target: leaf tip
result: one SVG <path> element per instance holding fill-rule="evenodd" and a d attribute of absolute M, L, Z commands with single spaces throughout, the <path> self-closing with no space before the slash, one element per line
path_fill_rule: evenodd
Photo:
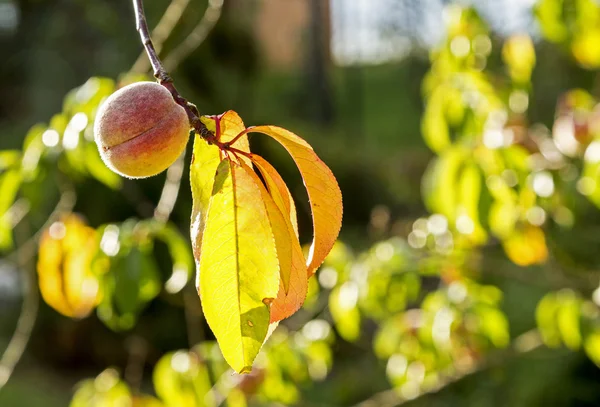
<path fill-rule="evenodd" d="M 241 374 L 247 374 L 251 373 L 252 369 L 252 366 L 250 365 L 242 368 L 238 373 Z"/>

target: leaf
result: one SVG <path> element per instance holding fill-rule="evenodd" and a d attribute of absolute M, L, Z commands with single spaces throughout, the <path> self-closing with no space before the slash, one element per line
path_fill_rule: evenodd
<path fill-rule="evenodd" d="M 302 249 L 292 226 L 290 219 L 283 215 L 282 207 L 284 199 L 278 189 L 272 189 L 272 197 L 252 169 L 243 163 L 242 167 L 259 187 L 270 223 L 275 243 L 280 272 L 280 284 L 278 294 L 271 306 L 271 315 L 270 322 L 279 321 L 292 315 L 301 307 L 306 297 L 308 287 L 307 270 Z M 275 202 L 280 202 L 279 206 Z"/>
<path fill-rule="evenodd" d="M 459 231 L 468 235 L 471 240 L 477 244 L 481 244 L 485 242 L 487 238 L 486 233 L 482 226 L 480 221 L 479 208 L 482 185 L 482 177 L 479 168 L 475 165 L 468 165 L 462 172 L 459 182 L 459 200 L 464 213 L 458 215 L 457 220 L 457 224 L 466 218 L 461 219 L 460 215 L 466 216 L 470 221 L 467 226 L 472 226 Z M 462 226 L 460 224 L 456 226 Z"/>
<path fill-rule="evenodd" d="M 113 369 L 107 369 L 94 379 L 89 379 L 81 382 L 77 385 L 77 389 L 68 407 L 110 406 L 119 407 L 130 406 L 132 401 L 130 391 L 128 387 L 119 377 L 118 373 Z"/>
<path fill-rule="evenodd" d="M 209 202 L 213 188 L 214 176 L 220 161 L 219 148 L 213 145 L 209 145 L 202 137 L 196 133 L 190 169 L 190 178 L 192 193 L 191 236 L 195 259 L 199 261 L 202 242 L 202 236 L 206 221 L 206 216 Z M 215 133 L 223 143 L 229 141 L 246 129 L 240 117 L 234 111 L 227 111 L 216 119 L 203 116 L 201 119 L 208 129 Z M 245 135 L 236 141 L 236 148 L 249 153 L 249 146 L 247 136 Z M 218 130 L 215 124 L 219 123 Z"/>
<path fill-rule="evenodd" d="M 424 201 L 429 209 L 433 212 L 439 213 L 447 217 L 449 221 L 454 222 L 456 217 L 456 208 L 458 197 L 458 190 L 457 186 L 459 173 L 469 152 L 460 146 L 446 148 L 445 152 L 430 163 L 423 178 L 423 184 L 422 188 Z"/>
<path fill-rule="evenodd" d="M 133 220 L 127 220 L 119 227 L 111 225 L 104 228 L 100 246 L 103 252 L 108 253 L 100 255 L 94 260 L 93 266 L 97 275 L 102 275 L 102 280 L 104 296 L 102 302 L 98 307 L 98 316 L 108 327 L 114 330 L 124 330 L 132 328 L 139 314 L 145 306 L 159 294 L 161 287 L 160 271 L 153 255 L 149 231 L 144 223 Z M 107 249 L 113 245 L 117 248 L 114 253 Z M 114 239 L 109 246 L 107 242 Z"/>
<path fill-rule="evenodd" d="M 421 129 L 423 134 L 423 138 L 432 151 L 439 153 L 451 145 L 450 133 L 444 112 L 445 93 L 449 91 L 445 86 L 441 86 L 433 93 L 428 101 L 423 117 Z"/>
<path fill-rule="evenodd" d="M 260 156 L 252 154 L 251 159 L 259 170 L 266 184 L 267 188 L 278 206 L 284 214 L 289 214 L 289 218 L 295 233 L 298 237 L 297 211 L 292 196 L 287 186 L 279 174 L 273 166 Z"/>
<path fill-rule="evenodd" d="M 105 165 L 100 156 L 97 147 L 91 143 L 84 145 L 82 152 L 77 150 L 77 154 L 83 154 L 85 158 L 85 165 L 90 175 L 108 187 L 115 190 L 121 187 L 122 183 L 122 178 L 116 173 L 111 170 Z"/>
<path fill-rule="evenodd" d="M 252 363 L 258 353 L 267 334 L 270 318 L 269 305 L 277 295 L 279 284 L 279 270 L 276 249 L 268 217 L 259 187 L 246 171 L 228 159 L 224 159 L 219 165 L 216 173 L 204 231 L 202 252 L 199 262 L 199 291 L 205 316 L 220 346 L 224 357 L 233 369 L 241 373 L 250 371 Z"/>
<path fill-rule="evenodd" d="M 527 226 L 520 230 L 515 230 L 503 243 L 504 250 L 511 261 L 520 266 L 527 266 L 544 263 L 547 260 L 548 254 L 544 232 L 539 227 Z"/>
<path fill-rule="evenodd" d="M 307 262 L 309 275 L 313 274 L 322 263 L 334 244 L 341 228 L 342 216 L 342 195 L 336 180 L 332 172 L 320 159 L 308 143 L 290 131 L 274 126 L 258 126 L 250 128 L 250 131 L 263 133 L 277 140 L 290 154 L 298 166 L 308 193 L 313 219 L 314 238 L 309 253 Z"/>
<path fill-rule="evenodd" d="M 582 342 L 580 322 L 581 312 L 580 308 L 581 304 L 579 299 L 575 293 L 571 290 L 566 289 L 558 292 L 557 295 L 557 300 L 559 304 L 556 317 L 557 319 L 557 326 L 560 332 L 564 344 L 572 350 L 579 350 Z"/>
<path fill-rule="evenodd" d="M 13 246 L 12 229 L 13 227 L 11 218 L 8 213 L 9 209 L 14 203 L 22 183 L 22 173 L 18 170 L 11 170 L 0 173 L 0 250 L 9 248 Z"/>
<path fill-rule="evenodd" d="M 587 335 L 585 339 L 584 346 L 585 351 L 589 358 L 598 366 L 600 366 L 600 331 L 596 330 Z"/>
<path fill-rule="evenodd" d="M 91 262 L 97 250 L 95 230 L 89 227 L 76 215 L 68 215 L 51 225 L 41 237 L 37 267 L 40 291 L 45 302 L 63 315 L 74 318 L 82 318 L 88 315 L 100 300 L 99 282 L 91 269 Z"/>
<path fill-rule="evenodd" d="M 212 386 L 207 366 L 199 357 L 196 353 L 185 351 L 178 351 L 164 355 L 155 366 L 153 376 L 153 382 L 157 394 L 165 403 L 166 407 L 213 407 L 216 403 L 210 391 Z"/>
<path fill-rule="evenodd" d="M 165 284 L 166 291 L 172 294 L 182 290 L 192 274 L 194 266 L 194 259 L 189 249 L 189 245 L 187 241 L 173 224 L 168 223 L 164 225 L 159 225 L 160 229 L 154 232 L 156 237 L 164 242 L 167 246 L 173 263 L 173 271 L 171 276 Z"/>
<path fill-rule="evenodd" d="M 354 342 L 360 337 L 360 314 L 356 306 L 358 298 L 358 285 L 352 281 L 348 281 L 341 286 L 333 289 L 329 297 L 329 308 L 337 330 L 341 337 L 350 342 Z"/>

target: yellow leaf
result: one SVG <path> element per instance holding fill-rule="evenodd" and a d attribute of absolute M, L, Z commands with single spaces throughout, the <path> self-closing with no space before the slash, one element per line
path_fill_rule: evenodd
<path fill-rule="evenodd" d="M 95 230 L 87 226 L 79 217 L 71 214 L 52 224 L 42 237 L 40 243 L 37 267 L 40 290 L 44 301 L 63 315 L 75 318 L 82 318 L 88 315 L 100 301 L 99 282 L 91 270 L 91 262 L 97 249 Z"/>
<path fill-rule="evenodd" d="M 531 74 L 536 62 L 536 56 L 533 42 L 528 34 L 517 34 L 510 37 L 505 43 L 502 49 L 502 56 L 504 61 L 508 66 L 509 73 L 513 81 L 520 83 L 525 83 L 530 80 Z"/>
<path fill-rule="evenodd" d="M 283 215 L 282 209 L 276 202 L 282 203 L 283 199 L 278 189 L 273 189 L 270 195 L 254 171 L 242 162 L 242 167 L 260 188 L 263 200 L 271 226 L 276 247 L 280 271 L 280 285 L 277 297 L 271 305 L 271 315 L 270 322 L 279 321 L 292 315 L 301 307 L 306 297 L 308 286 L 307 269 L 301 247 L 290 220 Z"/>
<path fill-rule="evenodd" d="M 238 165 L 225 158 L 218 166 L 208 209 L 204 231 L 202 251 L 199 263 L 199 291 L 205 316 L 220 346 L 224 357 L 233 369 L 241 373 L 250 371 L 252 363 L 258 353 L 267 334 L 270 318 L 269 305 L 277 295 L 279 284 L 279 269 L 275 244 L 268 217 L 259 187 L 251 176 Z"/>
<path fill-rule="evenodd" d="M 200 136 L 196 133 L 190 169 L 190 177 L 193 202 L 191 220 L 191 236 L 195 259 L 198 263 L 202 242 L 202 235 L 206 219 L 206 215 L 213 185 L 215 173 L 220 161 L 220 155 L 218 146 L 210 145 Z M 246 128 L 239 115 L 232 111 L 228 111 L 217 117 L 202 117 L 201 119 L 208 129 L 217 135 L 222 142 L 230 141 Z M 248 137 L 245 135 L 236 141 L 236 148 L 249 153 Z"/>
<path fill-rule="evenodd" d="M 508 239 L 503 242 L 504 250 L 511 261 L 520 266 L 528 266 L 545 262 L 548 256 L 548 252 L 543 231 L 537 227 L 529 226 L 521 230 L 516 230 Z"/>
<path fill-rule="evenodd" d="M 289 214 L 289 218 L 295 233 L 298 237 L 297 211 L 292 196 L 287 186 L 279 174 L 274 167 L 260 156 L 252 154 L 251 159 L 259 170 L 264 180 L 269 191 L 278 207 L 281 209 L 284 214 Z"/>
<path fill-rule="evenodd" d="M 253 126 L 250 131 L 263 133 L 275 139 L 286 148 L 298 166 L 306 187 L 311 205 L 313 221 L 314 236 L 307 262 L 309 275 L 313 274 L 322 263 L 334 244 L 341 228 L 342 216 L 342 195 L 336 180 L 332 172 L 320 159 L 308 143 L 290 131 L 274 126 Z"/>

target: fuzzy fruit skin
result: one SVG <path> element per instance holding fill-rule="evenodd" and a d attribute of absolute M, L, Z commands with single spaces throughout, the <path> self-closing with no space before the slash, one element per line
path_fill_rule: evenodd
<path fill-rule="evenodd" d="M 111 95 L 101 106 L 97 114 L 94 129 L 95 140 L 102 158 L 106 165 L 116 173 L 129 178 L 143 178 L 155 175 L 167 169 L 185 149 L 189 136 L 190 125 L 188 117 L 184 109 L 176 103 L 168 90 L 155 82 L 139 82 L 124 87 Z"/>

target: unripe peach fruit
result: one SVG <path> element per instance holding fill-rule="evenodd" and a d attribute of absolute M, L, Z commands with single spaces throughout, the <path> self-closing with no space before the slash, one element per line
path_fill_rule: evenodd
<path fill-rule="evenodd" d="M 113 94 L 102 104 L 97 114 L 94 129 L 95 139 L 102 158 L 106 165 L 117 173 L 130 178 L 142 178 L 155 175 L 165 170 L 175 161 L 185 148 L 189 137 L 190 124 L 185 110 L 175 102 L 170 92 L 162 86 L 153 82 L 139 82 L 124 87 Z"/>

